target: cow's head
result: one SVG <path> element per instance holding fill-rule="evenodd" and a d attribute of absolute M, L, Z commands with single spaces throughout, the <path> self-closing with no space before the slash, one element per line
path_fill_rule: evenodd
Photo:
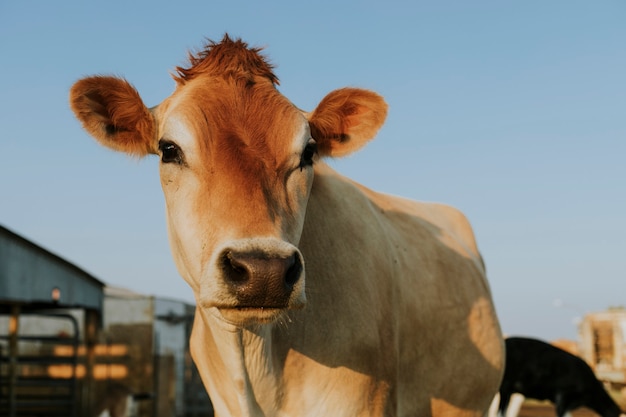
<path fill-rule="evenodd" d="M 329 93 L 312 113 L 303 112 L 277 91 L 278 80 L 258 49 L 250 49 L 241 40 L 234 41 L 225 36 L 220 43 L 209 43 L 201 53 L 190 56 L 189 68 L 177 67 L 176 91 L 155 108 L 147 109 L 135 88 L 121 78 L 99 76 L 82 79 L 71 88 L 70 99 L 72 110 L 88 132 L 106 147 L 137 156 L 159 154 L 161 182 L 165 197 L 170 244 L 178 270 L 193 289 L 198 303 L 226 321 L 240 325 L 271 321 L 284 309 L 303 307 L 306 301 L 304 285 L 305 262 L 298 248 L 314 174 L 313 166 L 319 157 L 347 155 L 374 137 L 385 119 L 387 106 L 379 95 L 365 90 L 346 88 Z"/>

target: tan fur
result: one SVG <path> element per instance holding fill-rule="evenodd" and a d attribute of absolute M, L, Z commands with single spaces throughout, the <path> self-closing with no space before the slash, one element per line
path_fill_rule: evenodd
<path fill-rule="evenodd" d="M 226 37 L 219 43 L 210 42 L 202 52 L 190 58 L 189 68 L 178 68 L 176 92 L 147 114 L 133 88 L 121 79 L 93 78 L 78 82 L 71 91 L 72 108 L 87 130 L 105 145 L 137 156 L 157 150 L 159 138 L 176 143 L 184 155 L 184 163 L 161 163 L 160 174 L 165 197 L 170 244 L 179 272 L 194 290 L 198 306 L 190 343 L 192 354 L 219 416 L 482 416 L 499 386 L 503 364 L 503 344 L 481 258 L 469 223 L 460 211 L 444 205 L 421 203 L 376 193 L 336 173 L 318 158 L 351 154 L 373 138 L 384 121 L 388 107 L 380 95 L 351 87 L 329 93 L 312 113 L 303 114 L 276 90 L 277 79 L 258 50 Z M 233 251 L 256 254 L 269 258 L 302 260 L 303 268 L 284 307 L 249 308 L 227 279 L 225 255 Z M 312 136 L 319 148 L 313 167 L 301 161 Z"/>

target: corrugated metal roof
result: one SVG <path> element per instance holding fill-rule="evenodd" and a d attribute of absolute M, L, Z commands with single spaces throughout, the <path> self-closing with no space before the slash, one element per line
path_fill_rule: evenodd
<path fill-rule="evenodd" d="M 70 308 L 68 307 L 102 310 L 104 283 L 77 266 L 53 253 L 0 225 L 0 303 L 41 304 L 45 306 Z M 53 300 L 52 292 L 56 288 L 60 296 L 57 301 Z"/>

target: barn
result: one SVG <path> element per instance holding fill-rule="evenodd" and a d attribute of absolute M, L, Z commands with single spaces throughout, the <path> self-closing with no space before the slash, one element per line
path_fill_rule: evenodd
<path fill-rule="evenodd" d="M 81 404 L 87 405 L 92 401 L 93 389 L 93 378 L 91 362 L 94 358 L 94 351 L 102 321 L 103 295 L 104 283 L 75 265 L 4 227 L 0 227 L 0 414 L 10 417 L 32 415 L 45 411 L 46 416 L 69 416 L 86 415 L 87 409 L 81 409 Z M 78 354 L 81 348 L 87 352 L 81 360 Z M 78 375 L 80 369 L 84 369 L 84 375 Z"/>
<path fill-rule="evenodd" d="M 46 416 L 96 416 L 102 404 L 110 400 L 110 394 L 121 388 L 141 399 L 136 405 L 137 416 L 151 417 L 207 417 L 212 415 L 212 406 L 189 354 L 188 343 L 195 307 L 179 300 L 170 300 L 111 287 L 79 267 L 16 233 L 0 225 L 0 415 L 9 417 Z"/>

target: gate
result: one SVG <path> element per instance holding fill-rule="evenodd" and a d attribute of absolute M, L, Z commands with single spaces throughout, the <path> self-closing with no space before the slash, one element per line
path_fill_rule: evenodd
<path fill-rule="evenodd" d="M 77 374 L 81 368 L 78 363 L 79 339 L 79 327 L 76 319 L 69 314 L 43 310 L 20 311 L 19 306 L 14 306 L 9 317 L 9 333 L 0 332 L 0 415 L 11 417 L 76 417 L 78 413 L 78 392 Z M 20 330 L 20 319 L 25 316 L 37 318 L 36 331 Z M 46 323 L 52 324 L 65 321 L 65 326 L 51 325 L 45 332 Z M 57 332 L 60 327 L 69 331 Z"/>

